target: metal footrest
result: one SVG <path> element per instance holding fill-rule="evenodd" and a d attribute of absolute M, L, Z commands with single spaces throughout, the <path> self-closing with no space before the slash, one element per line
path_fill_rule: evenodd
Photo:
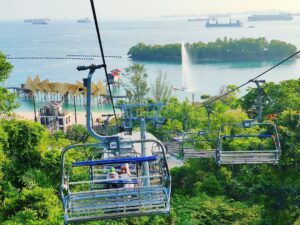
<path fill-rule="evenodd" d="M 254 151 L 225 151 L 221 152 L 218 159 L 218 163 L 221 164 L 277 164 L 279 159 L 278 154 L 280 153 L 277 151 L 261 151 L 258 150 Z"/>
<path fill-rule="evenodd" d="M 69 198 L 67 211 L 68 215 L 67 221 L 74 222 L 101 219 L 124 217 L 135 215 L 137 216 L 150 214 L 163 213 L 169 211 L 166 209 L 167 201 L 167 194 L 165 190 L 162 186 L 150 186 L 152 187 L 128 188 L 110 189 L 89 191 L 87 192 L 71 193 Z"/>
<path fill-rule="evenodd" d="M 215 158 L 216 152 L 215 150 L 205 150 L 195 151 L 192 149 L 184 149 L 184 160 L 186 160 L 192 158 Z"/>

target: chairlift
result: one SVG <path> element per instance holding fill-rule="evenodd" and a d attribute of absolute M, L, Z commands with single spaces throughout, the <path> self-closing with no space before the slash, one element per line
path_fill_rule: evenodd
<path fill-rule="evenodd" d="M 210 120 L 210 116 L 212 112 L 211 105 L 205 105 L 205 107 L 207 114 L 207 129 L 198 131 L 196 132 L 185 132 L 182 138 L 182 153 L 185 161 L 186 160 L 192 158 L 214 158 L 216 153 L 216 149 L 211 146 L 216 146 L 216 140 L 214 140 L 209 137 L 210 133 L 210 127 L 211 125 Z M 196 144 L 199 143 L 205 143 L 209 145 L 211 147 L 208 149 L 196 149 Z M 187 143 L 191 144 L 189 145 L 191 146 L 186 146 Z M 190 137 L 188 138 L 185 137 Z"/>
<path fill-rule="evenodd" d="M 110 118 L 114 116 L 114 114 L 104 114 L 100 116 L 105 119 L 102 122 L 100 118 L 98 118 L 98 125 L 95 125 L 93 128 L 98 134 L 107 136 L 111 134 L 115 134 L 118 133 L 119 129 L 120 128 L 116 125 L 110 125 Z"/>
<path fill-rule="evenodd" d="M 229 164 L 277 164 L 281 153 L 281 148 L 277 128 L 275 124 L 267 122 L 261 122 L 261 123 L 249 120 L 247 120 L 240 124 L 226 124 L 222 125 L 219 132 L 217 148 L 216 158 L 218 165 Z M 238 139 L 250 139 L 248 138 L 268 139 L 272 139 L 273 146 L 271 149 L 267 150 L 258 149 L 254 150 L 248 150 L 240 149 L 238 150 L 224 149 L 224 142 L 229 140 Z M 263 128 L 269 131 L 270 130 L 273 132 L 269 133 L 264 133 L 266 132 L 256 134 L 248 133 L 235 134 L 233 135 L 224 134 L 224 130 L 225 131 L 229 129 L 239 128 L 243 130 L 249 129 L 254 127 Z"/>
<path fill-rule="evenodd" d="M 281 147 L 278 133 L 276 124 L 269 122 L 262 122 L 262 114 L 263 108 L 262 99 L 263 89 L 260 85 L 266 82 L 263 80 L 251 80 L 256 84 L 258 93 L 257 100 L 257 107 L 258 115 L 255 119 L 245 120 L 238 124 L 223 124 L 219 131 L 217 147 L 216 158 L 218 165 L 227 164 L 278 164 L 281 152 Z M 225 141 L 236 139 L 246 139 L 249 138 L 254 138 L 270 140 L 271 139 L 273 144 L 272 148 L 267 150 L 265 149 L 258 149 L 254 150 L 244 149 L 237 150 L 225 149 L 224 144 Z M 247 133 L 242 132 L 239 134 L 225 134 L 225 131 L 234 129 L 239 128 L 244 131 L 244 130 L 248 131 L 249 129 L 254 127 L 259 128 L 263 128 L 267 130 L 262 133 L 255 134 L 247 132 Z"/>
<path fill-rule="evenodd" d="M 213 139 L 212 139 L 207 135 L 211 134 L 206 130 L 200 130 L 202 131 L 194 132 L 188 132 L 183 135 L 182 144 L 182 151 L 184 159 L 185 160 L 193 158 L 215 158 L 216 153 L 216 149 L 214 148 L 216 145 L 217 140 Z M 210 148 L 197 149 L 196 145 L 201 143 L 206 144 L 210 146 Z M 187 147 L 186 144 L 190 144 Z M 190 138 L 185 138 L 187 136 Z"/>
<path fill-rule="evenodd" d="M 66 207 L 65 210 L 65 220 L 67 223 L 74 222 L 79 222 L 103 219 L 113 219 L 134 216 L 138 216 L 151 215 L 169 212 L 169 189 L 167 178 L 166 170 L 160 158 L 156 156 L 148 156 L 144 157 L 113 158 L 93 161 L 74 162 L 72 167 L 88 167 L 93 166 L 94 169 L 102 169 L 102 176 L 92 180 L 70 182 L 68 177 L 65 180 L 65 187 L 68 192 L 64 199 Z M 110 173 L 105 173 L 105 168 L 110 167 L 118 167 L 124 163 L 129 163 L 129 167 L 136 166 L 138 172 L 131 176 L 123 178 L 120 174 L 118 178 L 109 178 Z M 143 174 L 143 170 L 144 162 L 149 162 L 150 174 L 148 175 Z M 90 188 L 90 186 L 95 187 L 97 185 L 98 189 Z"/>
<path fill-rule="evenodd" d="M 122 218 L 134 216 L 141 216 L 162 214 L 170 212 L 170 204 L 171 178 L 167 162 L 164 145 L 159 141 L 150 139 L 132 140 L 127 140 L 122 138 L 118 135 L 110 136 L 101 136 L 94 131 L 91 125 L 91 82 L 92 76 L 96 69 L 104 67 L 103 65 L 98 66 L 92 65 L 88 67 L 78 67 L 78 70 L 89 70 L 89 76 L 83 81 L 87 89 L 87 105 L 86 109 L 87 129 L 91 136 L 95 138 L 98 142 L 89 144 L 75 144 L 65 147 L 62 152 L 61 159 L 61 180 L 60 193 L 63 205 L 64 213 L 64 224 L 79 222 L 101 220 Z M 71 149 L 76 151 L 94 148 L 101 153 L 101 159 L 95 159 L 84 161 L 72 162 L 71 170 L 78 168 L 84 168 L 79 171 L 87 171 L 88 176 L 83 174 L 82 179 L 73 181 L 66 168 L 66 157 Z M 131 177 L 114 179 L 107 177 L 107 169 L 111 167 L 118 169 L 125 164 L 128 164 L 129 170 L 135 170 Z M 154 143 L 160 147 L 162 157 L 145 154 L 149 143 Z M 135 144 L 141 144 L 141 152 L 138 156 L 131 146 Z M 91 177 L 96 174 L 90 170 L 99 170 L 98 177 Z"/>

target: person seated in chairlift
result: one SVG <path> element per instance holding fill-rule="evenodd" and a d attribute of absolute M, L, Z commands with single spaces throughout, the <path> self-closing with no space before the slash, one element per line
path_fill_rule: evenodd
<path fill-rule="evenodd" d="M 119 176 L 114 167 L 110 167 L 110 170 L 108 174 L 107 173 L 107 178 L 108 180 L 119 179 Z M 118 185 L 116 184 L 109 184 L 108 187 L 108 189 L 114 188 L 118 188 Z"/>
<path fill-rule="evenodd" d="M 129 165 L 127 162 L 126 164 L 121 166 L 121 169 L 120 178 L 127 181 L 131 181 L 130 176 L 131 178 L 130 168 L 129 170 Z M 124 188 L 134 188 L 134 184 L 126 184 L 125 183 Z"/>

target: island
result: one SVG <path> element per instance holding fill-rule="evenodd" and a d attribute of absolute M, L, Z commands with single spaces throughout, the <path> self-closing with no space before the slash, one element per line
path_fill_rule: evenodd
<path fill-rule="evenodd" d="M 210 62 L 225 62 L 248 61 L 266 61 L 282 59 L 296 52 L 298 48 L 294 45 L 278 40 L 273 40 L 269 41 L 264 38 L 249 38 L 233 39 L 224 37 L 223 39 L 218 38 L 217 41 L 205 43 L 200 41 L 195 43 L 187 43 L 184 45 L 187 50 L 190 59 L 193 63 Z M 144 43 L 138 43 L 138 44 L 130 48 L 128 54 L 131 59 L 135 61 L 145 61 L 162 62 L 181 63 L 181 52 L 182 44 L 178 43 L 161 45 L 158 44 L 154 45 L 148 45 Z"/>

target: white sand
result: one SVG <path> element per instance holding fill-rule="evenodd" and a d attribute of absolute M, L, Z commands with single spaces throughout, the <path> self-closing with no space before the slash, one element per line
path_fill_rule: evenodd
<path fill-rule="evenodd" d="M 16 112 L 16 118 L 20 120 L 29 120 L 34 121 L 34 113 L 32 112 Z M 86 124 L 86 113 L 84 112 L 77 112 L 77 124 L 87 125 Z M 101 114 L 106 114 L 104 113 L 95 113 L 91 114 L 93 115 L 94 124 L 98 124 L 96 122 L 96 119 L 101 117 Z M 71 121 L 74 125 L 75 123 L 75 113 L 73 112 L 68 113 L 71 115 Z"/>

